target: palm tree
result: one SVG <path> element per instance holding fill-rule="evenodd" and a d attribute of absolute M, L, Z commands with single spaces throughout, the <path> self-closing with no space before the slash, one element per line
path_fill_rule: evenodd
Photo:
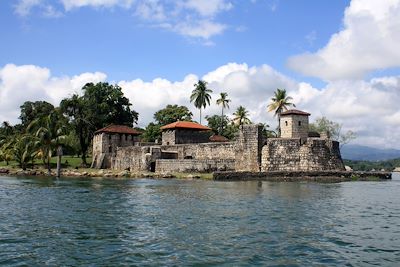
<path fill-rule="evenodd" d="M 292 97 L 288 96 L 285 89 L 281 89 L 277 88 L 277 89 L 274 93 L 274 97 L 272 97 L 272 101 L 268 106 L 268 112 L 275 111 L 274 116 L 277 116 L 278 120 L 278 131 L 279 137 L 281 134 L 280 119 L 282 111 L 288 110 L 288 107 L 292 106 L 295 107 L 295 104 L 291 103 Z"/>
<path fill-rule="evenodd" d="M 211 95 L 209 94 L 213 91 L 207 88 L 207 82 L 203 81 L 204 80 L 199 80 L 197 84 L 194 85 L 195 87 L 190 97 L 190 102 L 194 102 L 194 106 L 200 110 L 200 125 L 201 123 L 201 112 L 202 106 L 204 109 L 207 105 L 210 105 Z"/>
<path fill-rule="evenodd" d="M 25 134 L 21 135 L 18 135 L 14 137 L 10 144 L 12 146 L 12 150 L 13 156 L 15 160 L 23 170 L 26 170 L 27 165 L 29 161 L 33 161 L 37 154 L 37 152 L 35 149 L 35 137 L 29 134 Z"/>
<path fill-rule="evenodd" d="M 221 118 L 221 125 L 219 133 L 220 135 L 223 130 L 223 122 L 224 112 L 224 108 L 228 108 L 229 110 L 229 102 L 231 102 L 231 100 L 227 98 L 228 94 L 225 92 L 222 93 L 220 93 L 220 97 L 216 102 L 217 105 L 221 105 L 222 109 Z"/>
<path fill-rule="evenodd" d="M 249 113 L 244 106 L 239 106 L 233 115 L 235 116 L 233 120 L 236 125 L 240 126 L 246 124 L 250 124 L 251 122 L 249 118 L 248 119 Z"/>
<path fill-rule="evenodd" d="M 46 163 L 49 174 L 51 171 L 50 166 L 50 162 L 52 155 L 53 151 L 61 144 L 61 142 L 65 137 L 65 127 L 59 123 L 59 115 L 57 111 L 53 111 L 47 116 L 35 119 L 28 127 L 27 130 L 35 129 L 35 135 L 38 139 L 36 143 L 39 148 L 37 153 L 42 156 L 43 161 Z"/>

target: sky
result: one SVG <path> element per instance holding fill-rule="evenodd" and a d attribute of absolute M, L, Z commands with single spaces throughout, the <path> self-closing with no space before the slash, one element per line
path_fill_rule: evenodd
<path fill-rule="evenodd" d="M 188 99 L 198 79 L 204 79 L 213 91 L 211 105 L 204 110 L 203 115 L 220 114 L 221 110 L 215 103 L 220 92 L 227 92 L 232 101 L 226 113 L 230 116 L 240 104 L 246 107 L 253 122 L 267 123 L 273 128 L 277 126 L 276 118 L 266 110 L 276 88 L 285 88 L 298 109 L 311 112 L 310 122 L 322 116 L 342 124 L 342 132 L 352 130 L 359 136 L 352 143 L 375 147 L 400 148 L 400 0 L 339 0 L 331 1 L 309 0 L 61 0 L 1 0 L 0 8 L 0 121 L 19 122 L 20 105 L 25 101 L 45 100 L 57 106 L 62 99 L 80 92 L 86 82 L 107 82 L 119 85 L 132 104 L 132 108 L 139 113 L 139 126 L 143 127 L 153 120 L 153 114 L 168 104 L 186 105 L 193 112 L 195 120 L 199 121 L 199 113 Z"/>

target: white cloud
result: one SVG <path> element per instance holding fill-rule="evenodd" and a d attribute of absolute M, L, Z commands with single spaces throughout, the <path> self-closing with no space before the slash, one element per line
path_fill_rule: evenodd
<path fill-rule="evenodd" d="M 88 82 L 98 82 L 106 80 L 106 75 L 100 72 L 92 73 L 85 73 L 72 77 L 52 77 L 49 69 L 31 65 L 27 65 L 17 66 L 13 64 L 8 64 L 0 69 L 0 121 L 8 121 L 16 123 L 20 111 L 19 107 L 26 101 L 35 101 L 44 100 L 56 105 L 65 97 L 71 96 L 74 93 L 79 93 L 82 86 Z"/>
<path fill-rule="evenodd" d="M 16 4 L 15 8 L 15 12 L 19 15 L 21 16 L 25 16 L 29 14 L 32 8 L 39 5 L 44 1 L 40 0 L 21 0 Z"/>
<path fill-rule="evenodd" d="M 400 0 L 387 0 L 383 1 L 369 0 L 352 0 L 344 15 L 344 29 L 332 36 L 326 46 L 314 53 L 307 53 L 291 57 L 288 61 L 288 66 L 297 71 L 306 75 L 318 77 L 327 80 L 352 79 L 359 79 L 371 71 L 400 66 L 400 52 L 399 48 L 400 38 Z"/>
<path fill-rule="evenodd" d="M 117 82 L 133 105 L 133 109 L 139 112 L 139 125 L 144 126 L 152 120 L 155 112 L 169 104 L 185 105 L 193 112 L 195 121 L 199 119 L 199 113 L 189 101 L 189 97 L 194 87 L 199 78 L 206 80 L 213 91 L 211 105 L 204 110 L 203 117 L 207 115 L 220 114 L 221 110 L 215 103 L 220 92 L 227 92 L 231 100 L 230 109 L 225 112 L 230 116 L 240 104 L 249 110 L 252 121 L 267 123 L 272 127 L 276 127 L 276 120 L 271 113 L 266 113 L 267 106 L 276 88 L 286 88 L 298 108 L 312 113 L 311 121 L 320 116 L 325 116 L 331 120 L 342 123 L 344 131 L 351 130 L 357 132 L 358 136 L 354 143 L 374 146 L 400 148 L 400 112 L 398 106 L 400 102 L 400 76 L 396 76 L 375 78 L 368 81 L 359 80 L 330 82 L 323 88 L 314 88 L 310 84 L 295 81 L 267 65 L 249 67 L 247 64 L 229 63 L 208 73 L 202 77 L 190 73 L 180 81 L 170 81 L 166 79 L 158 78 L 148 82 L 140 79 L 128 80 Z M 25 101 L 45 100 L 56 105 L 64 98 L 80 92 L 81 87 L 88 82 L 95 82 L 106 81 L 107 75 L 101 72 L 85 73 L 70 77 L 66 76 L 58 77 L 52 76 L 49 69 L 31 65 L 17 66 L 9 63 L 0 69 L 0 121 L 8 120 L 15 124 L 19 115 L 19 106 Z"/>
<path fill-rule="evenodd" d="M 61 4 L 65 12 L 84 7 L 101 8 L 108 8 L 121 7 L 133 12 L 136 18 L 140 19 L 144 25 L 165 29 L 179 34 L 188 37 L 202 40 L 205 45 L 214 45 L 209 39 L 214 36 L 221 34 L 229 27 L 225 24 L 217 21 L 217 17 L 220 13 L 228 11 L 233 8 L 233 4 L 225 0 L 179 0 L 175 1 L 161 0 L 57 0 L 58 4 Z M 15 7 L 16 13 L 21 16 L 27 16 L 34 7 L 38 7 L 43 15 L 47 17 L 59 17 L 64 14 L 57 8 L 55 3 L 48 0 L 19 0 Z"/>
<path fill-rule="evenodd" d="M 61 1 L 64 6 L 65 10 L 70 10 L 74 8 L 79 8 L 87 6 L 96 7 L 108 7 L 119 6 L 123 7 L 128 8 L 132 5 L 134 1 L 132 0 L 61 0 Z"/>
<path fill-rule="evenodd" d="M 233 7 L 232 3 L 228 2 L 224 0 L 206 0 L 208 1 L 200 0 L 186 0 L 188 1 L 183 1 L 182 5 L 186 8 L 196 10 L 200 15 L 205 16 L 213 16 L 222 11 L 226 11 L 231 9 Z"/>

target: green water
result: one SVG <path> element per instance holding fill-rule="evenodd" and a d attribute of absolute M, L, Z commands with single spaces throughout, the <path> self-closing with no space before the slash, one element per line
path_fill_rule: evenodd
<path fill-rule="evenodd" d="M 232 182 L 161 180 L 60 179 L 0 177 L 0 266 L 212 266 L 397 266 L 400 261 L 400 176 L 394 175 L 393 181 L 381 182 L 351 182 L 335 184 L 302 183 Z"/>

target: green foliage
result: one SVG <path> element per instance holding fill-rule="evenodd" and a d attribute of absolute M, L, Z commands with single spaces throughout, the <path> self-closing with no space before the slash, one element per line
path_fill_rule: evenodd
<path fill-rule="evenodd" d="M 171 105 L 167 105 L 165 108 L 158 111 L 154 114 L 154 118 L 156 122 L 160 125 L 165 125 L 178 121 L 191 121 L 193 115 L 186 106 Z"/>
<path fill-rule="evenodd" d="M 23 134 L 25 135 L 18 135 L 10 142 L 11 150 L 13 154 L 14 159 L 24 171 L 27 167 L 28 163 L 33 160 L 36 157 L 37 153 L 37 140 L 34 136 L 27 134 Z"/>
<path fill-rule="evenodd" d="M 314 131 L 320 133 L 328 133 L 329 135 L 332 139 L 340 142 L 341 146 L 348 143 L 352 140 L 356 138 L 356 134 L 355 133 L 351 131 L 347 131 L 346 133 L 342 133 L 342 124 L 340 124 L 336 122 L 328 120 L 326 117 L 320 117 L 316 119 L 314 123 L 310 123 L 309 126 L 310 131 Z"/>
<path fill-rule="evenodd" d="M 116 124 L 132 126 L 132 123 L 136 123 L 138 118 L 138 113 L 130 109 L 131 104 L 130 104 L 128 99 L 123 95 L 122 90 L 119 86 L 106 83 L 87 83 L 82 89 L 84 93 L 82 96 L 74 95 L 61 101 L 60 107 L 64 115 L 68 117 L 71 126 L 79 140 L 79 152 L 82 156 L 82 164 L 87 165 L 86 159 L 89 147 L 90 144 L 95 131 L 110 124 Z"/>
<path fill-rule="evenodd" d="M 249 118 L 248 119 L 249 113 L 245 107 L 241 106 L 240 105 L 234 113 L 233 112 L 234 117 L 233 121 L 236 126 L 240 126 L 246 124 L 251 124 L 251 122 Z"/>
<path fill-rule="evenodd" d="M 264 137 L 269 138 L 273 138 L 277 137 L 277 133 L 274 131 L 268 128 L 271 127 L 267 124 L 263 123 L 258 123 L 263 127 L 262 129 L 262 133 Z"/>
<path fill-rule="evenodd" d="M 383 161 L 364 161 L 348 160 L 344 160 L 344 164 L 351 167 L 353 170 L 358 171 L 369 171 L 374 170 L 379 171 L 383 169 L 387 171 L 391 171 L 395 169 L 396 167 L 400 167 L 400 158 L 396 159 L 394 159 Z"/>
<path fill-rule="evenodd" d="M 220 92 L 220 97 L 216 102 L 217 105 L 221 105 L 221 124 L 218 132 L 219 134 L 223 134 L 224 127 L 225 127 L 223 123 L 224 119 L 224 109 L 227 108 L 229 109 L 229 103 L 232 101 L 226 97 L 228 97 L 228 94 L 225 92 L 221 93 Z"/>
<path fill-rule="evenodd" d="M 37 101 L 33 102 L 29 101 L 26 101 L 20 106 L 21 112 L 19 119 L 21 120 L 22 124 L 23 127 L 27 127 L 31 122 L 40 117 L 43 117 L 47 115 L 54 110 L 54 106 L 51 104 L 45 101 Z"/>
<path fill-rule="evenodd" d="M 238 130 L 238 127 L 232 123 L 226 115 L 222 117 L 218 115 L 214 115 L 212 116 L 206 116 L 206 120 L 208 121 L 208 127 L 212 129 L 213 132 L 217 134 L 217 133 L 231 140 L 234 138 Z M 222 132 L 221 129 L 221 124 L 222 126 Z"/>
<path fill-rule="evenodd" d="M 211 95 L 209 94 L 213 91 L 207 88 L 207 82 L 200 80 L 194 86 L 196 87 L 195 88 L 192 92 L 191 96 L 190 97 L 190 102 L 194 102 L 194 106 L 199 109 L 200 113 L 200 125 L 201 123 L 201 110 L 202 108 L 206 108 L 207 105 L 210 105 Z"/>
<path fill-rule="evenodd" d="M 50 171 L 50 160 L 53 153 L 62 142 L 66 135 L 66 128 L 64 118 L 57 110 L 54 110 L 47 115 L 48 116 L 39 117 L 32 121 L 27 128 L 27 132 L 29 132 L 37 138 L 36 144 L 37 150 L 37 154 L 41 156 L 44 163 L 46 163 L 49 173 Z"/>
<path fill-rule="evenodd" d="M 154 142 L 157 140 L 161 141 L 161 134 L 160 125 L 152 122 L 150 123 L 149 123 L 145 129 L 145 130 L 142 135 L 142 140 L 145 142 Z"/>

